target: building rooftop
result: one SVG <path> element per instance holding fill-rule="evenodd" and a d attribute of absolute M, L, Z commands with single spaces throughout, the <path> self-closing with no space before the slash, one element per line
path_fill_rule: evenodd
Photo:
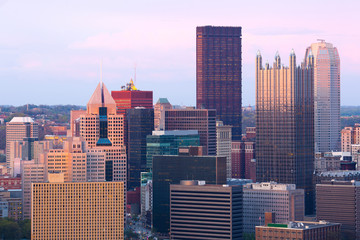
<path fill-rule="evenodd" d="M 283 190 L 281 191 L 288 190 L 296 190 L 296 185 L 294 184 L 283 184 L 275 182 L 264 182 L 260 183 L 249 183 L 245 185 L 244 184 L 244 188 L 256 190 Z"/>
<path fill-rule="evenodd" d="M 35 121 L 30 117 L 13 117 L 11 121 L 10 122 L 25 123 L 32 123 Z"/>
<path fill-rule="evenodd" d="M 290 222 L 287 224 L 282 224 L 270 223 L 266 226 L 257 226 L 257 228 L 260 227 L 260 228 L 263 227 L 267 228 L 268 227 L 275 228 L 279 228 L 298 229 L 302 230 L 305 229 L 310 229 L 319 228 L 327 226 L 330 226 L 339 225 L 339 223 L 332 223 L 320 220 L 319 222 L 315 222 L 299 221 Z"/>
<path fill-rule="evenodd" d="M 198 135 L 198 130 L 163 130 L 159 131 L 152 131 L 152 135 L 154 136 L 165 135 L 172 135 L 176 136 L 183 135 Z"/>
<path fill-rule="evenodd" d="M 336 170 L 334 171 L 329 171 L 317 173 L 317 176 L 324 177 L 343 177 L 356 176 L 360 176 L 360 171 L 356 170 L 345 170 L 347 171 L 340 170 Z"/>
<path fill-rule="evenodd" d="M 161 104 L 170 103 L 167 98 L 159 98 L 156 104 Z"/>

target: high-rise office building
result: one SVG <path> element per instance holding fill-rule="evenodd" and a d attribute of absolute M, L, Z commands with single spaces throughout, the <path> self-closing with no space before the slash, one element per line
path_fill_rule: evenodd
<path fill-rule="evenodd" d="M 274 223 L 286 223 L 290 221 L 300 220 L 299 221 L 304 219 L 304 189 L 297 189 L 294 184 L 279 184 L 272 182 L 261 183 L 250 183 L 243 186 L 243 219 L 244 233 L 255 233 L 255 226 L 264 224 L 265 218 L 265 212 L 271 212 L 274 216 Z"/>
<path fill-rule="evenodd" d="M 124 239 L 124 182 L 91 182 L 65 183 L 58 180 L 52 180 L 50 177 L 50 182 L 44 183 L 33 183 L 32 188 L 31 239 Z"/>
<path fill-rule="evenodd" d="M 154 129 L 157 130 L 164 130 L 165 128 L 165 111 L 171 109 L 172 109 L 172 105 L 170 103 L 167 98 L 159 98 L 159 99 L 157 102 L 154 106 Z"/>
<path fill-rule="evenodd" d="M 129 81 L 131 82 L 126 84 L 126 86 L 123 86 L 121 91 L 113 91 L 112 90 L 111 95 L 115 101 L 116 105 L 116 110 L 118 114 L 120 114 L 125 115 L 127 109 L 132 109 L 136 107 L 143 107 L 147 109 L 152 109 L 153 107 L 153 92 L 151 91 L 141 91 L 136 88 L 134 84 L 132 79 Z"/>
<path fill-rule="evenodd" d="M 170 209 L 170 184 L 179 184 L 181 180 L 188 179 L 200 179 L 205 181 L 209 184 L 226 184 L 226 158 L 224 157 L 191 155 L 191 149 L 187 148 L 180 148 L 179 155 L 175 156 L 171 155 L 161 156 L 154 156 L 153 159 L 153 227 L 159 232 L 168 233 L 170 229 L 170 221 L 169 223 Z"/>
<path fill-rule="evenodd" d="M 100 82 L 95 90 L 88 103 L 87 106 L 86 114 L 79 114 L 79 127 L 80 136 L 83 137 L 87 144 L 88 150 L 87 154 L 91 159 L 91 164 L 94 168 L 97 164 L 101 169 L 103 165 L 103 156 L 105 156 L 105 177 L 106 181 L 122 181 L 126 184 L 126 176 L 127 170 L 126 161 L 126 152 L 124 136 L 124 115 L 117 114 L 116 109 L 116 104 L 106 87 L 104 83 Z M 102 176 L 92 173 L 90 178 L 101 178 Z M 96 170 L 93 168 L 88 166 L 88 170 Z"/>
<path fill-rule="evenodd" d="M 340 150 L 340 60 L 337 48 L 330 43 L 325 42 L 324 40 L 320 40 L 320 42 L 311 44 L 311 46 L 307 48 L 305 55 L 305 64 L 308 64 L 309 56 L 313 56 L 314 68 L 314 115 L 315 149 L 316 152 L 328 152 Z"/>
<path fill-rule="evenodd" d="M 290 67 L 285 67 L 281 64 L 281 60 L 278 52 L 275 57 L 275 62 L 271 68 L 268 63 L 263 68 L 261 55 L 259 51 L 256 58 L 256 172 L 256 180 L 260 182 L 274 181 L 280 183 L 296 184 L 296 188 L 301 188 L 305 190 L 305 199 L 306 213 L 309 214 L 313 213 L 314 207 L 314 193 L 312 181 L 312 177 L 314 168 L 314 144 L 313 91 L 313 55 L 308 55 L 307 65 L 296 66 L 296 57 L 293 49 L 290 55 Z"/>
<path fill-rule="evenodd" d="M 140 173 L 146 171 L 146 136 L 151 135 L 154 128 L 154 111 L 152 108 L 148 109 L 141 107 L 134 107 L 136 108 L 126 110 L 127 128 L 127 137 L 128 175 L 128 184 L 127 188 L 132 189 L 136 187 L 140 187 Z"/>
<path fill-rule="evenodd" d="M 10 142 L 13 141 L 17 141 L 21 140 L 21 141 L 25 138 L 38 138 L 38 124 L 34 122 L 34 120 L 30 117 L 14 117 L 10 122 L 6 123 L 6 158 L 7 164 L 10 168 Z"/>
<path fill-rule="evenodd" d="M 356 181 L 340 181 L 332 180 L 330 181 L 326 181 L 316 185 L 316 215 L 318 220 L 322 220 L 340 223 L 343 239 L 360 239 L 360 218 L 359 220 L 360 212 L 360 182 Z"/>
<path fill-rule="evenodd" d="M 355 123 L 353 127 L 348 126 L 341 130 L 341 151 L 344 152 L 351 152 L 351 145 L 354 144 L 360 144 L 360 123 Z"/>
<path fill-rule="evenodd" d="M 241 42 L 241 27 L 226 27 L 204 26 L 196 28 L 196 50 L 197 106 L 198 109 L 216 109 L 217 116 L 217 120 L 221 120 L 226 125 L 232 125 L 232 140 L 241 140 L 242 104 L 242 75 Z"/>
<path fill-rule="evenodd" d="M 179 151 L 178 152 L 179 147 L 196 146 L 200 146 L 200 138 L 197 130 L 170 130 L 168 131 L 153 131 L 152 134 L 147 136 L 146 141 L 147 146 L 146 147 L 147 168 L 152 169 L 153 156 L 160 155 L 178 155 Z"/>
<path fill-rule="evenodd" d="M 232 130 L 231 132 L 232 127 L 227 125 L 224 125 L 222 121 L 217 121 L 216 124 L 217 150 L 217 156 L 225 156 L 227 160 L 226 159 L 227 165 L 227 178 L 231 178 L 232 176 L 232 165 L 231 156 L 232 140 L 231 142 L 232 136 Z"/>
<path fill-rule="evenodd" d="M 191 180 L 184 180 L 177 184 L 170 185 L 170 231 L 171 239 L 227 239 L 238 240 L 242 239 L 242 186 L 214 185 L 206 184 L 201 181 Z"/>
<path fill-rule="evenodd" d="M 187 108 L 185 109 L 178 109 L 166 110 L 165 115 L 165 130 L 198 130 L 200 137 L 200 145 L 205 148 L 205 155 L 216 155 L 216 110 L 199 109 Z"/>

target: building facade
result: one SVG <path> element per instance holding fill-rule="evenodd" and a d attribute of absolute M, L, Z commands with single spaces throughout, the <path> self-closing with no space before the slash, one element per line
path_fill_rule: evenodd
<path fill-rule="evenodd" d="M 195 180 L 189 181 L 181 181 L 180 184 L 174 184 L 170 185 L 170 233 L 171 239 L 227 239 L 238 240 L 242 239 L 242 186 L 214 185 L 210 185 Z"/>
<path fill-rule="evenodd" d="M 154 111 L 152 108 L 148 109 L 141 107 L 137 107 L 126 111 L 127 125 L 127 136 L 128 176 L 128 184 L 127 188 L 132 189 L 136 187 L 140 187 L 140 173 L 146 171 L 146 156 L 147 154 L 146 149 L 147 145 L 146 140 L 148 135 L 151 135 L 154 128 Z"/>
<path fill-rule="evenodd" d="M 148 135 L 146 139 L 146 148 L 147 168 L 152 169 L 153 156 L 158 155 L 178 155 L 179 151 L 179 147 L 196 146 L 200 146 L 200 138 L 197 130 L 170 130 L 168 131 L 153 131 L 152 135 Z"/>
<path fill-rule="evenodd" d="M 262 183 L 251 183 L 244 185 L 243 190 L 243 233 L 255 233 L 255 226 L 263 225 L 265 220 L 265 212 L 273 212 L 275 223 L 286 223 L 290 221 L 303 221 L 305 212 L 304 209 L 304 189 L 297 189 L 294 184 L 279 184 L 272 182 Z"/>
<path fill-rule="evenodd" d="M 303 64 L 301 67 L 296 66 L 296 57 L 293 50 L 290 55 L 290 67 L 285 67 L 281 64 L 281 60 L 278 52 L 275 57 L 275 62 L 271 68 L 268 63 L 263 68 L 261 55 L 259 51 L 256 58 L 256 171 L 256 180 L 260 182 L 273 181 L 281 183 L 296 184 L 297 188 L 301 188 L 305 190 L 305 199 L 306 213 L 311 215 L 314 210 L 314 193 L 312 181 L 312 176 L 314 169 L 314 125 L 313 108 L 314 104 L 313 91 L 313 56 L 309 54 L 308 65 Z"/>
<path fill-rule="evenodd" d="M 290 222 L 287 224 L 269 224 L 266 226 L 256 226 L 256 240 L 279 239 L 289 239 L 306 240 L 310 239 L 315 240 L 340 240 L 340 223 L 331 223 L 323 221 L 315 222 Z"/>
<path fill-rule="evenodd" d="M 241 51 L 242 47 L 241 42 L 241 27 L 226 27 L 205 26 L 196 28 L 196 79 L 197 89 L 196 100 L 198 109 L 216 109 L 217 119 L 223 121 L 224 125 L 232 125 L 232 136 L 233 140 L 241 140 L 242 94 L 242 65 Z"/>
<path fill-rule="evenodd" d="M 344 152 L 351 152 L 351 145 L 354 144 L 360 144 L 360 123 L 354 123 L 356 124 L 352 127 L 345 127 L 345 128 L 341 130 L 341 151 Z"/>
<path fill-rule="evenodd" d="M 31 234 L 31 239 L 124 239 L 124 182 L 92 182 L 70 183 L 59 182 L 58 181 L 45 183 L 33 183 L 31 189 L 32 193 Z"/>
<path fill-rule="evenodd" d="M 231 157 L 232 137 L 232 130 L 231 132 L 232 127 L 230 126 L 224 125 L 222 121 L 217 121 L 216 124 L 216 134 L 217 144 L 216 142 L 217 150 L 217 156 L 225 156 L 227 160 L 226 159 L 227 171 L 227 178 L 231 178 L 232 176 L 232 164 Z"/>
<path fill-rule="evenodd" d="M 178 156 L 153 156 L 153 227 L 159 232 L 164 233 L 168 233 L 170 229 L 170 224 L 169 220 L 170 212 L 170 184 L 179 184 L 181 180 L 188 179 L 201 179 L 205 181 L 209 184 L 226 184 L 226 157 L 206 156 L 192 156 L 185 148 L 180 151 Z"/>
<path fill-rule="evenodd" d="M 314 121 L 315 125 L 314 129 L 315 137 L 315 152 L 328 152 L 340 150 L 340 60 L 337 48 L 330 43 L 325 42 L 324 40 L 320 40 L 320 42 L 311 44 L 311 46 L 307 48 L 305 55 L 305 64 L 308 64 L 309 56 L 313 56 L 314 64 Z"/>
<path fill-rule="evenodd" d="M 356 181 L 340 181 L 333 180 L 325 182 L 316 185 L 316 201 L 317 219 L 322 220 L 336 222 L 340 223 L 342 235 L 345 239 L 360 239 L 360 182 Z"/>
<path fill-rule="evenodd" d="M 165 130 L 197 130 L 200 136 L 200 145 L 204 147 L 206 155 L 216 155 L 216 110 L 198 109 L 188 108 L 186 109 L 177 109 L 167 110 L 165 113 Z"/>
<path fill-rule="evenodd" d="M 10 142 L 15 141 L 21 141 L 25 138 L 38 138 L 38 124 L 34 122 L 34 120 L 30 117 L 14 117 L 10 122 L 6 123 L 6 158 L 7 164 L 10 168 Z"/>
<path fill-rule="evenodd" d="M 165 130 L 165 111 L 168 110 L 172 109 L 172 105 L 170 103 L 167 98 L 159 98 L 159 99 L 155 105 L 154 106 L 154 129 L 158 131 L 161 130 Z"/>

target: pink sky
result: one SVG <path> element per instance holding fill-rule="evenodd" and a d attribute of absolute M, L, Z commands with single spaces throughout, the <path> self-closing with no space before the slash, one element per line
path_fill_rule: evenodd
<path fill-rule="evenodd" d="M 360 1 L 262 1 L 117 1 L 8 1 L 0 0 L 0 76 L 2 88 L 8 88 L 0 93 L 0 105 L 8 104 L 19 105 L 28 103 L 43 104 L 70 104 L 85 105 L 99 81 L 100 60 L 103 59 L 103 79 L 110 90 L 118 90 L 133 76 L 135 63 L 137 67 L 137 79 L 136 84 L 141 90 L 154 90 L 154 102 L 160 97 L 166 97 L 174 104 L 195 105 L 195 26 L 211 25 L 222 26 L 243 26 L 243 105 L 255 104 L 254 62 L 256 52 L 259 48 L 265 61 L 272 62 L 277 49 L 283 61 L 287 65 L 289 52 L 294 48 L 297 55 L 298 64 L 303 59 L 306 47 L 320 38 L 332 43 L 338 48 L 341 60 L 342 105 L 360 105 L 360 98 L 356 98 L 360 83 L 360 44 L 360 35 L 359 30 L 360 16 L 358 12 Z"/>

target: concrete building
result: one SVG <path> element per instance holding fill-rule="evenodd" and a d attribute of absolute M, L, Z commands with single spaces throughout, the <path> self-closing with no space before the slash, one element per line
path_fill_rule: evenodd
<path fill-rule="evenodd" d="M 232 138 L 232 130 L 231 132 L 232 127 L 230 126 L 224 125 L 222 121 L 217 121 L 216 124 L 216 137 L 217 141 L 216 145 L 217 149 L 217 156 L 225 156 L 227 160 L 226 159 L 227 171 L 227 178 L 231 178 L 232 176 L 232 163 L 231 158 Z"/>
<path fill-rule="evenodd" d="M 252 183 L 244 185 L 243 190 L 243 219 L 244 233 L 255 233 L 255 226 L 262 225 L 264 224 L 265 216 L 265 212 L 272 212 L 275 216 L 275 223 L 286 223 L 290 221 L 302 221 L 304 218 L 304 190 L 296 188 L 295 184 L 278 184 L 274 182 L 265 182 L 261 183 Z"/>
<path fill-rule="evenodd" d="M 345 128 L 341 130 L 341 151 L 344 152 L 351 152 L 351 145 L 354 144 L 360 144 L 360 123 L 357 123 L 353 126 L 355 127 L 345 127 Z"/>
<path fill-rule="evenodd" d="M 296 184 L 296 187 L 305 190 L 305 205 L 307 214 L 312 214 L 314 210 L 314 191 L 312 181 L 312 177 L 314 169 L 314 88 L 313 84 L 314 78 L 313 70 L 314 62 L 314 58 L 310 53 L 305 65 L 297 66 L 295 52 L 292 50 L 289 57 L 290 67 L 283 66 L 278 52 L 276 54 L 274 63 L 272 68 L 268 63 L 263 68 L 262 61 L 262 57 L 259 51 L 256 57 L 256 172 L 256 180 L 260 182 L 276 181 L 281 183 Z"/>
<path fill-rule="evenodd" d="M 242 239 L 242 186 L 215 185 L 207 184 L 203 181 L 189 180 L 184 180 L 177 184 L 170 185 L 170 233 L 171 239 L 227 239 L 238 240 Z"/>
<path fill-rule="evenodd" d="M 334 155 L 333 152 L 328 152 L 324 153 L 316 153 L 315 156 L 314 169 L 316 173 L 320 172 L 333 171 L 340 170 L 341 156 L 337 155 Z"/>
<path fill-rule="evenodd" d="M 241 48 L 242 50 L 241 39 L 241 27 L 234 27 L 202 26 L 196 28 L 196 103 L 197 109 L 215 109 L 218 120 L 223 121 L 224 125 L 232 125 L 232 140 L 241 140 L 242 106 L 242 77 L 241 73 L 242 65 Z"/>
<path fill-rule="evenodd" d="M 124 239 L 124 182 L 91 182 L 69 183 L 55 181 L 46 183 L 32 183 L 32 192 L 31 235 L 32 239 Z"/>
<path fill-rule="evenodd" d="M 6 157 L 8 166 L 10 166 L 10 142 L 13 141 L 21 141 L 25 138 L 38 138 L 38 124 L 34 122 L 34 120 L 30 117 L 14 117 L 10 122 L 6 123 Z"/>
<path fill-rule="evenodd" d="M 315 222 L 308 222 L 303 221 L 299 222 L 290 222 L 287 224 L 272 224 L 270 223 L 266 226 L 256 226 L 256 240 L 281 239 L 312 240 L 340 240 L 340 228 L 341 224 L 337 223 L 332 223 L 323 221 Z"/>
<path fill-rule="evenodd" d="M 159 98 L 159 99 L 155 105 L 154 106 L 154 129 L 158 131 L 161 130 L 165 130 L 165 111 L 168 110 L 172 109 L 172 105 L 170 103 L 167 98 Z"/>
<path fill-rule="evenodd" d="M 200 136 L 200 145 L 204 147 L 206 155 L 216 155 L 216 110 L 199 109 L 187 108 L 185 109 L 178 109 L 166 110 L 165 115 L 165 130 L 197 130 Z"/>
<path fill-rule="evenodd" d="M 340 150 L 340 68 L 340 59 L 337 48 L 330 43 L 325 42 L 325 40 L 320 40 L 320 42 L 314 43 L 309 47 L 306 50 L 304 62 L 307 66 L 310 60 L 314 68 L 314 118 L 315 152 L 328 152 Z"/>
<path fill-rule="evenodd" d="M 152 135 L 148 135 L 146 139 L 146 148 L 147 168 L 152 170 L 152 162 L 153 156 L 158 155 L 178 155 L 179 151 L 178 152 L 179 147 L 196 146 L 200 146 L 200 138 L 197 130 L 170 130 L 168 131 L 153 131 Z"/>
<path fill-rule="evenodd" d="M 179 148 L 179 155 L 175 156 L 171 155 L 161 156 L 154 156 L 153 160 L 153 227 L 159 232 L 164 233 L 168 233 L 170 229 L 170 224 L 169 220 L 170 212 L 170 184 L 179 184 L 181 180 L 188 179 L 201 179 L 205 181 L 209 184 L 226 184 L 226 157 L 206 156 L 199 156 L 196 154 L 192 154 L 191 148 Z"/>
<path fill-rule="evenodd" d="M 316 185 L 316 198 L 317 220 L 321 219 L 327 221 L 340 223 L 342 235 L 345 239 L 360 239 L 360 218 L 359 220 L 360 212 L 360 182 L 356 181 L 340 181 L 332 180 L 330 181 L 321 183 Z"/>
<path fill-rule="evenodd" d="M 80 131 L 80 136 L 83 137 L 86 142 L 88 150 L 88 155 L 92 155 L 91 160 L 91 164 L 93 164 L 96 158 L 96 154 L 89 154 L 89 151 L 93 150 L 98 153 L 102 151 L 105 153 L 105 177 L 106 181 L 124 181 L 126 186 L 127 172 L 127 161 L 124 134 L 124 115 L 117 114 L 116 103 L 107 89 L 104 83 L 100 82 L 87 104 L 86 114 L 79 114 L 80 121 L 79 125 Z M 99 154 L 100 160 L 100 165 L 102 165 L 102 154 Z"/>

